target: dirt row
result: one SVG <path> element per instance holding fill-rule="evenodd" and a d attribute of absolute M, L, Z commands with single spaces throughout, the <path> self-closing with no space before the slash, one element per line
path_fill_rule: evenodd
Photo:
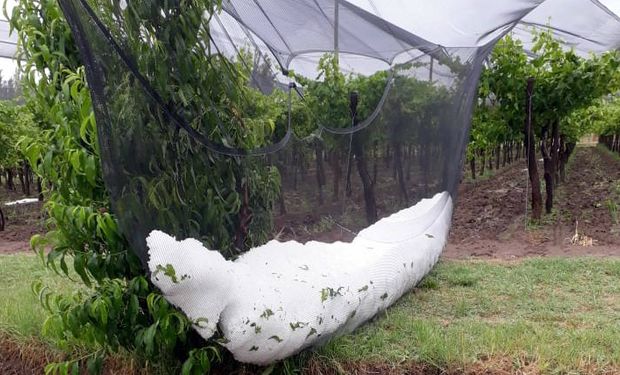
<path fill-rule="evenodd" d="M 483 180 L 469 181 L 461 185 L 448 246 L 444 252 L 444 257 L 453 258 L 478 257 L 507 259 L 528 256 L 576 256 L 585 255 L 620 256 L 620 225 L 614 219 L 614 207 L 620 206 L 620 160 L 600 147 L 578 147 L 569 163 L 566 182 L 558 187 L 554 211 L 542 219 L 541 223 L 531 223 L 525 214 L 530 194 L 525 163 L 516 163 Z M 592 240 L 592 247 L 570 244 L 576 228 L 581 236 Z"/>
<path fill-rule="evenodd" d="M 5 186 L 0 186 L 0 201 L 6 222 L 6 226 L 4 231 L 0 231 L 0 254 L 12 253 L 30 250 L 29 242 L 31 237 L 35 234 L 42 233 L 44 228 L 44 217 L 42 211 L 43 203 L 39 202 L 9 206 L 4 206 L 4 203 L 19 200 L 26 198 L 21 194 L 16 192 L 8 191 Z"/>
<path fill-rule="evenodd" d="M 567 173 L 567 182 L 558 187 L 554 212 L 544 217 L 541 224 L 531 224 L 525 214 L 529 196 L 526 166 L 523 160 L 514 163 L 489 176 L 475 180 L 468 179 L 461 184 L 454 215 L 449 243 L 444 253 L 447 258 L 481 257 L 509 259 L 514 257 L 556 255 L 620 255 L 620 163 L 620 159 L 599 147 L 578 147 L 569 163 Z M 6 230 L 0 233 L 0 254 L 28 251 L 30 236 L 44 231 L 44 220 L 41 203 L 3 207 L 7 222 Z M 575 235 L 575 228 L 582 235 L 592 239 L 593 246 L 572 245 L 569 240 Z M 1 202 L 24 198 L 1 187 L 2 193 Z M 340 228 L 335 228 L 339 240 L 351 235 Z"/>

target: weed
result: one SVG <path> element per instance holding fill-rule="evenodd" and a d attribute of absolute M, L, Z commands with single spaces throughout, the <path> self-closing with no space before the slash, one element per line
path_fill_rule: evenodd
<path fill-rule="evenodd" d="M 450 274 L 446 275 L 446 279 L 450 286 L 471 287 L 477 284 L 477 279 L 468 268 L 463 267 L 457 268 Z"/>
<path fill-rule="evenodd" d="M 431 276 L 427 276 L 422 280 L 418 286 L 419 288 L 423 289 L 427 289 L 434 290 L 439 289 L 439 283 L 437 279 L 435 277 Z"/>
<path fill-rule="evenodd" d="M 311 229 L 312 234 L 313 233 L 322 233 L 327 232 L 333 229 L 334 225 L 335 225 L 333 219 L 326 217 L 321 217 L 320 221 Z"/>

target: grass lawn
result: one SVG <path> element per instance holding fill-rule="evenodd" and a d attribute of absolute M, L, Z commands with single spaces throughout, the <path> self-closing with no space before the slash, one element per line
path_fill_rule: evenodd
<path fill-rule="evenodd" d="M 447 370 L 456 368 L 465 369 L 475 363 L 487 363 L 491 368 L 499 362 L 504 368 L 507 360 L 513 370 L 526 369 L 550 373 L 578 371 L 583 372 L 597 372 L 605 368 L 620 371 L 620 260 L 585 258 L 577 259 L 539 258 L 507 263 L 498 263 L 478 261 L 458 261 L 443 262 L 423 281 L 418 289 L 403 298 L 380 318 L 351 335 L 342 337 L 332 342 L 319 352 L 329 362 L 355 362 L 386 363 L 394 367 L 409 362 L 425 363 Z"/>
<path fill-rule="evenodd" d="M 46 313 L 40 304 L 38 298 L 32 291 L 32 283 L 37 280 L 41 280 L 50 288 L 55 291 L 70 290 L 73 285 L 70 281 L 45 268 L 41 260 L 33 254 L 0 255 L 0 331 L 20 337 L 40 336 L 42 325 L 46 317 Z"/>
<path fill-rule="evenodd" d="M 359 371 L 365 366 L 398 371 L 420 364 L 428 368 L 456 371 L 476 369 L 534 373 L 610 373 L 620 370 L 620 259 L 581 258 L 577 259 L 537 258 L 511 262 L 455 261 L 441 262 L 416 290 L 404 297 L 385 313 L 353 334 L 336 339 L 313 354 L 304 356 L 307 361 L 298 361 L 307 373 L 328 369 L 346 372 Z M 43 269 L 39 259 L 31 255 L 0 256 L 0 333 L 14 337 L 34 337 L 46 341 L 39 332 L 45 316 L 30 288 L 33 280 L 40 278 L 52 288 L 71 289 L 71 283 L 49 271 Z"/>

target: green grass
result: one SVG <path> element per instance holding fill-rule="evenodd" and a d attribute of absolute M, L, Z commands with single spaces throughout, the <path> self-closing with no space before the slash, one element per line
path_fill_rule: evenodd
<path fill-rule="evenodd" d="M 465 367 L 476 362 L 498 358 L 508 358 L 516 370 L 524 361 L 533 363 L 544 373 L 570 373 L 586 368 L 617 369 L 620 365 L 620 259 L 581 258 L 577 259 L 537 258 L 515 262 L 451 261 L 441 262 L 430 275 L 421 282 L 420 286 L 375 320 L 352 334 L 336 339 L 314 354 L 314 359 L 337 366 L 359 361 L 397 366 L 412 362 L 425 363 L 444 369 Z M 31 290 L 31 283 L 38 278 L 55 290 L 69 290 L 75 286 L 72 282 L 44 269 L 37 256 L 22 255 L 0 255 L 0 330 L 19 337 L 39 337 L 45 314 Z"/>
<path fill-rule="evenodd" d="M 509 357 L 515 366 L 524 358 L 534 361 L 541 371 L 552 373 L 569 371 L 574 369 L 616 367 L 620 364 L 620 260 L 591 259 L 533 259 L 510 263 L 492 263 L 477 261 L 453 261 L 440 263 L 415 291 L 406 296 L 374 322 L 362 328 L 354 334 L 342 337 L 332 342 L 320 351 L 320 355 L 332 362 L 366 361 L 388 363 L 392 365 L 409 362 L 424 362 L 443 368 L 463 367 L 482 359 Z"/>
<path fill-rule="evenodd" d="M 37 280 L 41 280 L 46 285 L 54 291 L 70 290 L 73 285 L 71 281 L 56 274 L 52 271 L 46 269 L 39 258 L 33 254 L 0 255 L 0 331 L 23 337 L 36 336 L 40 334 L 42 325 L 46 317 L 46 313 L 41 306 L 37 297 L 32 290 L 32 283 Z"/>
<path fill-rule="evenodd" d="M 612 151 L 603 144 L 598 143 L 596 147 L 601 151 L 604 153 L 605 153 L 618 161 L 620 161 L 620 154 L 617 153 Z"/>
<path fill-rule="evenodd" d="M 46 334 L 43 329 L 43 325 L 48 315 L 41 305 L 37 295 L 32 291 L 32 284 L 36 281 L 41 281 L 43 285 L 57 293 L 70 293 L 84 286 L 78 282 L 73 282 L 65 276 L 61 276 L 46 268 L 38 256 L 28 252 L 28 254 L 0 255 L 0 345 L 11 347 L 13 351 L 19 353 L 19 360 L 35 369 L 39 365 L 44 365 L 48 362 L 71 360 L 79 358 L 84 358 L 100 348 L 70 339 L 61 339 L 53 333 Z M 173 373 L 158 364 L 146 363 L 139 358 L 125 351 L 108 355 L 104 366 L 112 373 L 160 374 Z"/>

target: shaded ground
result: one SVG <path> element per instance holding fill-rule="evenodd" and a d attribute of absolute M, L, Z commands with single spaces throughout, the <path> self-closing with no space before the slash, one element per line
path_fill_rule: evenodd
<path fill-rule="evenodd" d="M 450 239 L 444 254 L 447 258 L 482 257 L 507 259 L 526 256 L 576 256 L 581 255 L 620 256 L 620 230 L 618 208 L 620 204 L 620 160 L 599 147 L 577 148 L 568 166 L 566 182 L 558 187 L 554 213 L 545 216 L 540 224 L 527 223 L 525 217 L 527 172 L 523 163 L 516 163 L 487 179 L 462 184 L 454 216 Z M 593 246 L 572 245 L 569 240 L 575 233 L 575 222 L 580 234 L 593 238 Z"/>
<path fill-rule="evenodd" d="M 24 195 L 9 191 L 7 191 L 3 185 L 0 189 L 0 204 L 5 217 L 6 223 L 5 230 L 0 232 L 0 254 L 13 253 L 22 251 L 26 251 L 30 249 L 29 242 L 32 235 L 43 232 L 43 226 L 42 203 L 38 202 L 11 206 L 4 206 L 5 203 L 23 199 Z"/>

